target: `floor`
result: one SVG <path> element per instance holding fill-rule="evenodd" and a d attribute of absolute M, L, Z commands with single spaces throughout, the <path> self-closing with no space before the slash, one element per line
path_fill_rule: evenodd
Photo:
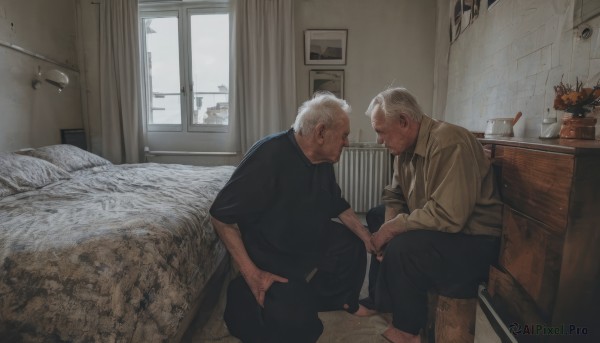
<path fill-rule="evenodd" d="M 344 311 L 322 312 L 319 316 L 324 325 L 324 331 L 317 343 L 351 342 L 356 343 L 384 343 L 388 341 L 381 337 L 381 333 L 385 330 L 390 319 L 389 315 L 376 315 L 368 317 L 358 317 L 351 315 Z M 223 314 L 225 302 L 225 288 L 222 289 L 218 302 L 207 323 L 203 328 L 196 331 L 190 342 L 215 343 L 240 343 L 241 341 L 229 335 L 223 319 Z M 361 292 L 361 298 L 367 295 L 367 289 L 368 283 L 366 279 Z"/>
<path fill-rule="evenodd" d="M 391 318 L 389 314 L 366 317 L 358 317 L 351 315 L 344 311 L 322 312 L 319 316 L 324 325 L 324 331 L 317 343 L 353 342 L 354 343 L 384 343 L 388 341 L 380 336 L 387 326 Z M 207 323 L 203 328 L 195 331 L 190 342 L 215 343 L 240 343 L 240 341 L 234 337 L 230 336 L 223 320 L 223 314 L 225 303 L 225 286 L 219 296 L 218 302 Z M 361 291 L 361 298 L 366 297 L 367 295 L 368 280 L 366 278 Z M 364 214 L 359 216 L 364 224 Z"/>

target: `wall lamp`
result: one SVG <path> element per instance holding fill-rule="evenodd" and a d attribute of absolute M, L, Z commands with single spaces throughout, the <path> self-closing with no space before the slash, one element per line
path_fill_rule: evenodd
<path fill-rule="evenodd" d="M 42 74 L 41 70 L 38 66 L 38 73 L 36 77 L 32 81 L 32 87 L 38 90 L 43 81 L 45 81 L 54 86 L 58 88 L 59 93 L 68 85 L 69 81 L 68 76 L 64 73 L 56 69 L 52 69 L 47 71 Z"/>

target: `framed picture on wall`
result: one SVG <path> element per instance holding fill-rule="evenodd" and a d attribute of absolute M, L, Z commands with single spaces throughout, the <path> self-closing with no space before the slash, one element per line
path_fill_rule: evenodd
<path fill-rule="evenodd" d="M 335 30 L 305 30 L 304 35 L 305 40 L 304 44 L 305 60 L 305 65 L 346 65 L 346 60 L 347 30 L 343 29 L 337 29 Z"/>
<path fill-rule="evenodd" d="M 312 97 L 315 92 L 322 91 L 326 91 L 330 92 L 340 99 L 344 99 L 344 70 L 309 70 L 309 96 Z"/>
<path fill-rule="evenodd" d="M 462 0 L 451 0 L 450 13 L 450 42 L 454 42 L 458 37 L 462 31 L 462 19 L 463 15 L 462 6 Z"/>
<path fill-rule="evenodd" d="M 492 8 L 492 6 L 496 4 L 499 0 L 487 0 L 488 2 L 488 10 Z"/>
<path fill-rule="evenodd" d="M 450 5 L 450 43 L 454 42 L 463 31 L 479 16 L 481 0 L 451 0 Z"/>

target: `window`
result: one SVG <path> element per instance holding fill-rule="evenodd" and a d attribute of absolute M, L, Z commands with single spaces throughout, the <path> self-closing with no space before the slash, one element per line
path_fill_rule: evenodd
<path fill-rule="evenodd" d="M 187 4 L 142 6 L 140 12 L 140 27 L 142 59 L 143 93 L 143 105 L 148 131 L 217 132 L 227 132 L 230 124 L 229 101 L 229 33 L 230 23 L 228 9 L 225 5 Z"/>

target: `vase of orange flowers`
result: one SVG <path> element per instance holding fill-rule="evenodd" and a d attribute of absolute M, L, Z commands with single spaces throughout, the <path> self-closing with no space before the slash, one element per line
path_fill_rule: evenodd
<path fill-rule="evenodd" d="M 559 134 L 560 138 L 579 139 L 595 139 L 595 126 L 598 119 L 586 116 L 594 107 L 600 105 L 600 81 L 593 87 L 585 88 L 577 78 L 575 87 L 569 84 L 565 84 L 561 81 L 558 85 L 554 87 L 555 92 L 554 109 L 564 111 L 565 113 Z"/>

